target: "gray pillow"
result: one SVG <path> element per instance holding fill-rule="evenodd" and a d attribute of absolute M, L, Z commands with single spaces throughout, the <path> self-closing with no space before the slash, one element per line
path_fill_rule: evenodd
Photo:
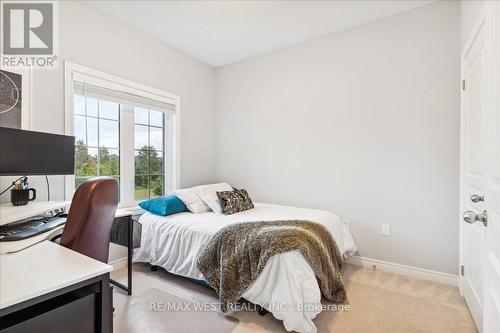
<path fill-rule="evenodd" d="M 227 191 L 217 192 L 217 196 L 221 205 L 223 214 L 228 215 L 243 211 L 249 210 L 254 208 L 252 201 L 247 191 L 243 189 L 240 190 L 236 189 L 233 191 Z"/>

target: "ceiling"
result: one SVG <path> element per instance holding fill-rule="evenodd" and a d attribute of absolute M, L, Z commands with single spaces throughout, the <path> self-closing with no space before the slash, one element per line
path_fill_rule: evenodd
<path fill-rule="evenodd" d="M 427 4 L 434 1 L 290 1 L 116 1 L 89 1 L 88 3 L 127 24 L 181 51 L 214 67 L 218 67 L 272 51 L 365 23 L 383 18 Z"/>

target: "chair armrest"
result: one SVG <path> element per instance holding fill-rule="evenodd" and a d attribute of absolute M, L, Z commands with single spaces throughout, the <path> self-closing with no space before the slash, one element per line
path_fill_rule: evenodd
<path fill-rule="evenodd" d="M 57 235 L 51 238 L 50 241 L 58 243 L 59 245 L 60 239 L 62 236 L 62 234 L 58 234 L 60 235 Z M 59 240 L 59 242 L 57 242 L 55 241 Z"/>

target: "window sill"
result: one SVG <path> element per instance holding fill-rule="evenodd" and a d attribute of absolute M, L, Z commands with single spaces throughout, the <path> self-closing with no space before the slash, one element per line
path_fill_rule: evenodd
<path fill-rule="evenodd" d="M 146 211 L 137 205 L 131 205 L 133 206 L 127 205 L 118 205 L 118 209 L 121 209 L 126 210 L 130 212 L 134 215 L 137 215 L 142 214 Z"/>

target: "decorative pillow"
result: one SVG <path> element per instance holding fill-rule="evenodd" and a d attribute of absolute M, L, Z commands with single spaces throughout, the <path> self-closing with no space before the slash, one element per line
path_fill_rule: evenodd
<path fill-rule="evenodd" d="M 154 198 L 140 202 L 139 206 L 149 212 L 156 215 L 165 216 L 188 211 L 187 207 L 185 205 L 177 196 L 173 195 L 168 195 Z"/>
<path fill-rule="evenodd" d="M 212 184 L 199 186 L 192 188 L 192 189 L 203 201 L 213 212 L 218 213 L 222 213 L 222 208 L 217 195 L 217 192 L 232 191 L 233 189 L 229 184 L 225 183 L 220 183 L 216 184 Z"/>
<path fill-rule="evenodd" d="M 254 208 L 252 201 L 247 191 L 243 189 L 239 190 L 235 189 L 234 191 L 217 192 L 217 195 L 221 204 L 223 213 L 226 215 L 228 215 L 243 211 L 249 210 Z"/>
<path fill-rule="evenodd" d="M 185 205 L 192 213 L 204 213 L 210 211 L 210 207 L 206 205 L 200 197 L 191 189 L 184 189 L 180 190 L 176 190 L 172 193 L 177 196 Z"/>

